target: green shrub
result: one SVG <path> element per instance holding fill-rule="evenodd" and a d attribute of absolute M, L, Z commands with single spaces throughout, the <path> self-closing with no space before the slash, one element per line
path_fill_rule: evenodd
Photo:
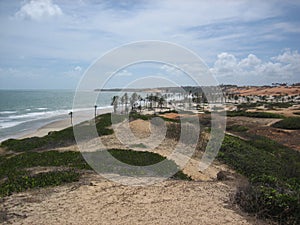
<path fill-rule="evenodd" d="M 226 127 L 226 130 L 229 131 L 240 132 L 244 132 L 248 130 L 248 128 L 244 126 L 240 125 L 234 125 Z"/>
<path fill-rule="evenodd" d="M 178 169 L 179 168 L 174 161 L 166 159 L 167 158 L 158 154 L 150 152 L 144 152 L 129 150 L 112 149 L 107 151 L 116 159 L 121 162 L 126 164 L 121 164 L 117 163 L 108 155 L 104 151 L 92 152 L 84 153 L 85 157 L 89 158 L 94 168 L 96 168 L 98 172 L 105 173 L 114 173 L 126 176 L 151 176 L 158 177 L 165 176 L 174 172 L 174 171 L 178 171 L 170 178 L 176 179 L 191 180 L 191 178 Z M 164 161 L 163 166 L 151 166 L 161 162 Z M 139 169 L 135 168 L 140 165 Z"/>
<path fill-rule="evenodd" d="M 67 183 L 77 181 L 79 180 L 80 174 L 77 172 L 73 170 L 68 170 L 66 171 L 54 171 L 36 174 L 37 175 L 19 174 L 15 174 L 8 179 L 3 182 L 0 187 L 0 196 L 6 196 L 11 194 L 14 192 L 21 192 L 27 190 L 27 189 L 44 187 L 62 185 L 60 184 Z"/>
<path fill-rule="evenodd" d="M 271 125 L 276 128 L 289 129 L 300 129 L 300 117 L 287 117 L 289 118 L 284 118 L 284 119 L 273 124 Z"/>
<path fill-rule="evenodd" d="M 238 111 L 228 111 L 227 114 L 227 116 L 231 117 L 240 116 L 250 117 L 261 118 L 284 118 L 284 116 L 282 115 L 277 114 L 273 113 L 263 112 L 254 112 Z"/>
<path fill-rule="evenodd" d="M 269 102 L 271 103 L 264 103 L 265 107 L 269 109 L 282 108 L 287 108 L 292 106 L 293 104 L 294 103 L 284 102 L 271 102 L 273 103 Z"/>
<path fill-rule="evenodd" d="M 0 156 L 0 196 L 8 195 L 14 192 L 18 192 L 32 188 L 59 185 L 63 183 L 72 182 L 79 179 L 80 173 L 75 171 L 76 169 L 85 170 L 89 170 L 93 169 L 87 163 L 80 152 L 67 151 L 63 152 L 55 151 L 31 152 L 30 151 L 10 156 Z M 182 172 L 174 162 L 154 153 L 148 152 L 142 152 L 127 150 L 112 149 L 108 151 L 115 158 L 124 163 L 134 166 L 142 166 L 141 170 L 138 171 L 138 174 L 134 174 L 130 169 L 122 167 L 116 167 L 111 161 L 111 157 L 107 158 L 103 151 L 87 153 L 83 153 L 85 157 L 90 157 L 94 161 L 94 165 L 99 165 L 100 171 L 107 172 L 114 172 L 122 175 L 133 176 L 141 176 L 149 174 L 152 176 L 161 176 L 166 174 L 166 171 L 179 171 L 171 177 L 174 179 L 190 180 L 191 178 Z M 54 167 L 54 171 L 45 173 L 40 173 L 32 176 L 27 169 L 34 168 L 36 167 Z M 165 167 L 142 168 L 145 166 L 149 166 L 160 162 L 166 160 Z M 61 171 L 57 171 L 55 167 L 64 169 Z M 96 160 L 101 159 L 101 161 Z"/>
<path fill-rule="evenodd" d="M 259 216 L 265 218 L 270 218 L 284 224 L 299 224 L 300 220 L 300 204 L 299 200 L 300 192 L 300 153 L 279 144 L 267 138 L 258 136 L 253 136 L 251 141 L 244 141 L 234 137 L 226 136 L 219 153 L 218 158 L 249 178 L 250 184 L 239 189 L 235 197 L 238 204 L 246 211 L 251 213 L 255 213 Z"/>

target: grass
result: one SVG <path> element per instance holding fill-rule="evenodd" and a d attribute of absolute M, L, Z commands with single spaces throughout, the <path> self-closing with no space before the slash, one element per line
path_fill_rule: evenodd
<path fill-rule="evenodd" d="M 276 128 L 286 129 L 290 129 L 295 130 L 300 129 L 300 117 L 287 117 L 289 118 L 284 118 L 284 119 L 273 124 L 271 125 Z"/>
<path fill-rule="evenodd" d="M 228 111 L 227 114 L 227 116 L 231 117 L 240 116 L 250 117 L 261 118 L 284 118 L 284 116 L 279 114 L 264 112 L 254 112 L 238 111 Z"/>
<path fill-rule="evenodd" d="M 260 217 L 273 219 L 280 223 L 289 224 L 299 224 L 300 220 L 300 204 L 299 200 L 300 194 L 300 153 L 279 144 L 269 139 L 258 136 L 252 137 L 251 141 L 244 141 L 234 137 L 226 136 L 221 149 L 219 153 L 218 158 L 235 169 L 237 171 L 249 178 L 250 184 L 244 187 L 240 188 L 235 197 L 236 201 L 245 211 L 256 214 Z"/>

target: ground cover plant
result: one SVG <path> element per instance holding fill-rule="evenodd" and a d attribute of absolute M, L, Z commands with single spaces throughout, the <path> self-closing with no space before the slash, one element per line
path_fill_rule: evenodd
<path fill-rule="evenodd" d="M 272 126 L 276 128 L 287 129 L 293 129 L 291 130 L 296 129 L 294 130 L 299 129 L 300 129 L 300 117 L 287 117 L 289 118 L 284 118 L 284 119 L 273 124 Z"/>
<path fill-rule="evenodd" d="M 256 136 L 248 141 L 244 141 L 238 138 L 226 135 L 223 144 L 218 156 L 219 159 L 232 167 L 237 171 L 244 175 L 248 178 L 250 183 L 240 188 L 235 197 L 236 202 L 247 212 L 254 213 L 263 218 L 268 218 L 284 224 L 299 224 L 300 220 L 300 153 L 279 144 L 271 140 L 264 137 Z"/>
<path fill-rule="evenodd" d="M 52 151 L 33 152 L 29 151 L 18 154 L 8 155 L 0 157 L 0 196 L 4 196 L 12 194 L 14 192 L 20 192 L 29 189 L 50 186 L 56 186 L 65 183 L 73 182 L 79 180 L 81 174 L 86 170 L 93 170 L 86 162 L 80 152 L 69 151 L 61 152 L 52 150 Z M 166 159 L 166 158 L 154 153 L 148 152 L 140 152 L 129 150 L 110 149 L 109 152 L 112 156 L 125 163 L 135 166 L 145 166 L 154 164 Z M 123 168 L 113 168 L 108 159 L 97 163 L 102 166 L 104 172 L 111 172 L 113 171 L 119 174 L 134 176 L 132 175 L 144 175 L 142 174 L 131 174 Z M 39 167 L 52 167 L 51 171 L 32 174 L 29 169 L 34 169 Z M 191 178 L 179 170 L 172 178 L 174 179 L 191 180 Z M 167 160 L 167 164 L 170 169 L 179 168 L 172 160 Z M 159 176 L 162 175 L 165 171 L 153 170 L 153 175 Z M 95 154 L 95 159 L 103 153 L 98 152 L 96 153 L 87 153 L 90 154 Z"/>
<path fill-rule="evenodd" d="M 252 117 L 259 118 L 284 118 L 284 116 L 279 114 L 264 112 L 254 112 L 238 111 L 228 111 L 227 114 L 227 116 L 231 117 L 238 116 Z"/>

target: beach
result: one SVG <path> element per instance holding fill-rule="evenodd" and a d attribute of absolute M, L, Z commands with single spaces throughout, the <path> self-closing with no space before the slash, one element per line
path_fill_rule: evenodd
<path fill-rule="evenodd" d="M 70 118 L 60 120 L 48 123 L 37 129 L 25 134 L 18 138 L 19 139 L 34 137 L 42 137 L 53 131 L 59 131 L 74 125 L 93 118 L 94 117 L 90 115 L 93 115 L 94 111 L 88 110 L 84 110 L 86 111 L 79 111 L 74 114 L 74 117 L 72 123 Z M 104 113 L 109 113 L 113 110 L 109 109 L 101 109 L 97 110 L 97 115 L 106 114 Z"/>

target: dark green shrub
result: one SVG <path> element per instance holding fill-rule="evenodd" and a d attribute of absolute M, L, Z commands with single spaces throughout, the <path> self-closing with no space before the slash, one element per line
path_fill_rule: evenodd
<path fill-rule="evenodd" d="M 6 196 L 11 194 L 14 192 L 19 192 L 27 190 L 27 189 L 44 187 L 62 185 L 60 184 L 67 183 L 77 181 L 79 180 L 80 174 L 77 172 L 73 170 L 68 170 L 66 171 L 55 171 L 43 173 L 40 173 L 32 176 L 27 174 L 19 175 L 14 174 L 16 175 L 10 177 L 1 184 L 0 189 L 0 196 Z"/>
<path fill-rule="evenodd" d="M 250 184 L 239 189 L 235 197 L 236 201 L 245 211 L 256 214 L 261 217 L 272 219 L 284 224 L 299 224 L 300 220 L 299 211 L 300 213 L 300 153 L 279 144 L 267 138 L 258 136 L 253 136 L 251 141 L 244 141 L 234 137 L 226 136 L 219 153 L 218 158 L 249 178 Z"/>
<path fill-rule="evenodd" d="M 244 126 L 240 125 L 234 125 L 226 127 L 226 130 L 229 131 L 240 132 L 244 132 L 248 130 L 248 128 Z"/>
<path fill-rule="evenodd" d="M 231 117 L 240 116 L 250 117 L 261 118 L 284 118 L 284 116 L 278 114 L 265 112 L 254 112 L 238 111 L 228 111 L 227 114 L 227 116 Z"/>
<path fill-rule="evenodd" d="M 284 118 L 284 119 L 273 124 L 271 125 L 276 128 L 287 129 L 300 129 L 300 117 L 287 117 L 289 118 Z"/>

